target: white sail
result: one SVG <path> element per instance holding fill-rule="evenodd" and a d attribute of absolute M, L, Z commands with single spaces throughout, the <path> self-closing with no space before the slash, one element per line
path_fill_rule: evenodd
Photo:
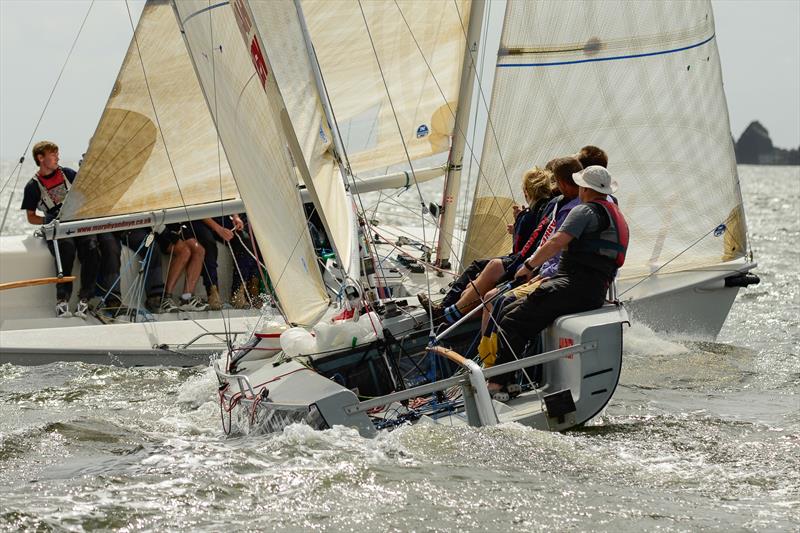
<path fill-rule="evenodd" d="M 327 308 L 328 300 L 316 260 L 298 190 L 294 165 L 287 144 L 284 125 L 288 117 L 281 115 L 282 105 L 264 45 L 256 33 L 252 17 L 244 2 L 210 4 L 201 0 L 176 2 L 174 6 L 210 110 L 216 121 L 219 133 L 282 307 L 289 321 L 300 324 L 313 324 Z"/>
<path fill-rule="evenodd" d="M 169 3 L 150 0 L 144 7 L 135 33 L 100 121 L 91 141 L 76 181 L 61 211 L 63 221 L 149 211 L 239 198 L 224 152 L 218 146 L 217 135 Z"/>
<path fill-rule="evenodd" d="M 346 268 L 357 244 L 353 231 L 353 208 L 347 197 L 343 180 L 337 163 L 332 156 L 332 138 L 322 106 L 296 6 L 292 0 L 276 0 L 269 2 L 249 2 L 254 24 L 262 38 L 291 123 L 291 127 L 298 141 L 305 167 L 301 166 L 301 177 L 310 193 L 331 242 L 340 258 L 340 263 Z"/>
<path fill-rule="evenodd" d="M 354 0 L 331 2 L 323 0 L 302 0 L 302 6 L 353 172 L 358 175 L 407 161 L 404 144 L 412 161 L 448 151 L 454 124 L 469 7 L 469 1 L 389 0 L 358 2 Z M 402 138 L 398 132 L 395 113 L 400 124 Z"/>
<path fill-rule="evenodd" d="M 511 241 L 504 233 L 506 223 L 510 222 L 512 197 L 521 202 L 520 178 L 524 170 L 557 157 L 576 153 L 583 145 L 594 144 L 608 151 L 610 172 L 620 182 L 619 201 L 631 227 L 631 243 L 623 276 L 646 274 L 660 268 L 663 273 L 743 257 L 746 248 L 744 219 L 710 2 L 704 1 L 643 2 L 613 1 L 508 1 L 482 161 L 483 176 L 476 191 L 464 260 L 508 253 Z"/>

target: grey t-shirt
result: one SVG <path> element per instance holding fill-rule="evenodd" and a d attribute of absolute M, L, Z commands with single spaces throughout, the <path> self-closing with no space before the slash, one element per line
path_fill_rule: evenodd
<path fill-rule="evenodd" d="M 583 203 L 572 209 L 563 223 L 559 231 L 565 232 L 577 239 L 586 234 L 597 232 L 600 228 L 603 221 L 600 216 L 590 207 L 587 204 Z M 615 231 L 612 226 L 607 226 L 599 237 L 608 240 L 615 240 Z M 604 248 L 597 251 L 600 255 L 615 259 L 618 252 Z"/>
<path fill-rule="evenodd" d="M 576 239 L 580 238 L 583 234 L 587 233 L 596 232 L 600 227 L 600 220 L 596 213 L 588 206 L 584 202 L 574 207 L 569 213 L 558 231 L 567 233 Z"/>

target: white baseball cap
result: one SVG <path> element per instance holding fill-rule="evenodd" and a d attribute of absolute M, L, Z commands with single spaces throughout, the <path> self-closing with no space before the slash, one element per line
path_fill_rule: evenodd
<path fill-rule="evenodd" d="M 573 173 L 572 177 L 578 186 L 589 188 L 601 193 L 608 194 L 614 193 L 618 189 L 618 184 L 610 175 L 606 168 L 598 165 L 594 165 L 588 167 L 577 173 Z"/>

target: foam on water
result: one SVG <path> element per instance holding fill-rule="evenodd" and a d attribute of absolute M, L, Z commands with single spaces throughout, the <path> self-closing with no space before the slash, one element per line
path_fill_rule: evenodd
<path fill-rule="evenodd" d="M 688 353 L 688 348 L 683 344 L 665 339 L 659 334 L 650 329 L 646 324 L 633 322 L 630 327 L 624 330 L 623 353 L 626 356 L 640 356 L 644 357 L 654 355 L 660 355 L 673 356 Z"/>
<path fill-rule="evenodd" d="M 427 425 L 405 426 L 366 440 L 347 427 L 318 432 L 296 424 L 277 435 L 225 436 L 221 430 L 212 369 L 116 368 L 68 362 L 34 368 L 2 365 L 0 377 L 0 530 L 156 529 L 206 531 L 237 529 L 308 531 L 551 530 L 800 530 L 800 444 L 798 326 L 797 251 L 800 247 L 796 213 L 783 204 L 798 205 L 797 172 L 741 166 L 752 235 L 763 283 L 740 293 L 719 342 L 703 342 L 662 335 L 636 324 L 625 331 L 625 354 L 620 386 L 603 416 L 592 425 L 564 434 L 550 434 L 513 424 L 478 429 Z M 776 183 L 790 191 L 780 203 L 770 202 Z"/>

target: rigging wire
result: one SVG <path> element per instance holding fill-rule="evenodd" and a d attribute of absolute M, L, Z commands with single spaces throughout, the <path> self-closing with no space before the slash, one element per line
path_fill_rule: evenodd
<path fill-rule="evenodd" d="M 215 127 L 216 139 L 220 201 L 220 219 L 224 221 L 224 199 L 221 154 L 220 146 L 221 142 L 218 132 Z M 218 114 L 218 106 L 217 95 L 215 49 L 217 48 L 212 46 L 211 54 L 212 78 L 212 82 L 214 89 L 214 122 Z M 232 329 L 230 312 L 226 313 L 222 308 L 221 313 L 223 320 L 224 329 L 226 334 L 226 343 L 229 350 L 232 348 L 231 340 L 227 333 Z M 211 0 L 208 1 L 209 8 L 208 14 L 210 42 L 214 43 L 213 20 L 211 13 Z M 234 255 L 229 241 L 225 241 L 232 254 L 234 264 L 239 271 L 239 266 Z M 217 280 L 218 286 L 219 291 L 219 280 Z M 245 284 L 244 279 L 241 283 Z M 215 242 L 212 246 L 216 246 Z M 227 317 L 227 325 L 225 324 Z M 241 278 L 240 270 L 239 274 Z"/>
<path fill-rule="evenodd" d="M 188 209 L 174 166 L 166 141 L 156 108 L 143 59 L 135 26 L 133 20 L 128 0 L 124 0 L 131 28 L 133 31 L 133 42 L 135 45 L 145 84 L 147 90 L 148 98 L 152 108 L 157 127 L 172 174 L 185 212 L 187 221 L 189 221 L 190 217 Z M 190 222 L 188 225 L 194 235 L 197 240 L 197 236 Z M 201 326 L 195 318 L 189 319 L 200 328 Z M 228 333 L 227 326 L 223 319 L 223 325 L 226 330 L 226 337 Z M 204 262 L 203 267 L 207 275 L 209 274 Z"/>
<path fill-rule="evenodd" d="M 396 0 L 394 0 L 395 5 L 411 37 L 433 80 L 453 119 L 456 119 L 456 112 L 454 112 L 434 72 L 406 18 Z M 475 153 L 474 145 L 475 127 L 473 129 L 473 139 L 472 143 L 466 142 L 467 133 L 460 126 L 457 131 L 465 140 L 465 144 L 469 151 L 469 172 L 471 173 L 473 160 L 477 164 L 479 177 L 482 173 L 482 169 Z M 470 58 L 472 65 L 472 69 L 480 87 L 480 72 L 475 67 L 474 59 L 470 53 Z M 492 196 L 492 200 L 496 207 L 500 208 L 496 194 L 489 183 L 486 184 Z M 466 33 L 464 33 L 465 43 L 465 50 L 469 50 L 469 44 Z M 463 31 L 463 24 L 461 21 L 461 13 L 456 9 L 460 23 Z M 506 179 L 513 196 L 513 191 L 506 172 Z M 474 117 L 477 124 L 477 109 Z M 479 60 L 485 60 L 482 53 Z M 437 229 L 441 229 L 437 220 Z M 487 36 L 488 32 L 483 35 Z M 487 109 L 487 117 L 488 115 L 488 106 Z M 459 263 L 461 258 L 458 258 Z"/>
<path fill-rule="evenodd" d="M 51 101 L 73 52 L 91 11 L 94 5 L 94 0 L 92 0 L 84 16 L 80 26 L 50 92 L 29 139 L 18 162 L 12 170 L 0 190 L 0 195 L 5 190 L 15 172 L 17 173 L 3 217 L 0 227 L 0 234 L 2 234 L 10 207 L 21 173 L 23 162 Z"/>
<path fill-rule="evenodd" d="M 375 45 L 363 7 L 362 0 L 358 0 L 359 7 L 377 64 L 386 92 L 389 103 L 397 128 L 411 172 L 423 209 L 423 216 L 426 210 L 421 190 L 419 186 L 404 136 L 388 86 L 377 52 Z M 427 270 L 425 273 L 427 288 L 427 293 L 431 294 L 431 285 Z M 425 218 L 424 215 L 421 220 L 422 222 L 422 228 L 423 240 L 426 241 Z M 429 312 L 431 337 L 433 336 L 434 326 L 432 313 Z"/>
<path fill-rule="evenodd" d="M 649 274 L 627 289 L 619 294 L 618 298 L 622 296 L 633 289 L 652 277 L 661 270 L 682 255 L 698 244 L 709 235 L 717 230 L 718 226 L 716 226 L 705 233 L 688 246 Z M 725 222 L 727 223 L 733 216 L 729 216 Z"/>

